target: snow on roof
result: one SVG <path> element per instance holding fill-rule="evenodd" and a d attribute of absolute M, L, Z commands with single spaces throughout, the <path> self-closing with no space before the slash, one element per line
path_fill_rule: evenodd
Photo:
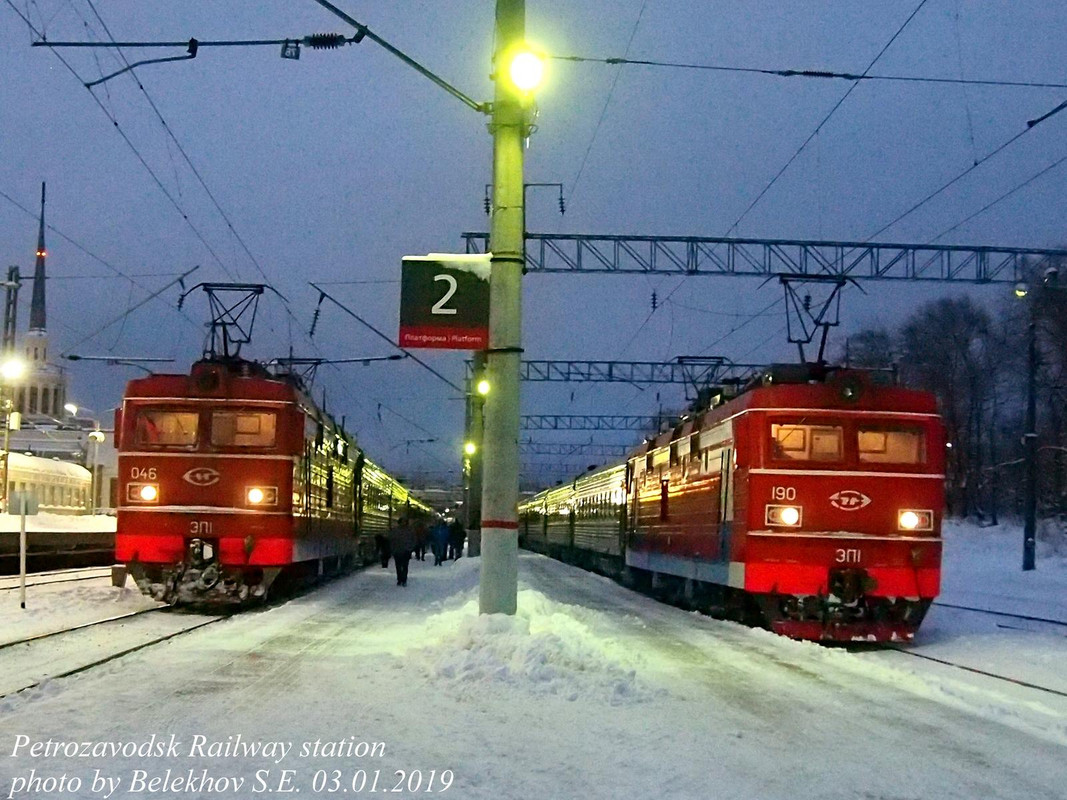
<path fill-rule="evenodd" d="M 90 471 L 81 465 L 61 460 L 31 456 L 15 452 L 11 452 L 9 468 L 13 471 L 33 472 L 38 474 L 60 476 L 88 481 L 90 480 Z"/>

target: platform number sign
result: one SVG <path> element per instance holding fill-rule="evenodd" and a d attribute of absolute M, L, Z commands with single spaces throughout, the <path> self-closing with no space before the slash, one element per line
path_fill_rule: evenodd
<path fill-rule="evenodd" d="M 404 257 L 402 263 L 401 299 L 399 341 L 401 347 L 475 350 L 488 348 L 490 255 L 484 254 L 466 255 L 454 254 L 431 254 L 427 256 Z"/>

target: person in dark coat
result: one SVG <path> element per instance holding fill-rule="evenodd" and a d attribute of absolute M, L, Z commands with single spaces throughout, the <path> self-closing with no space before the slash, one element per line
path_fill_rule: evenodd
<path fill-rule="evenodd" d="M 449 526 L 449 537 L 448 544 L 451 558 L 458 560 L 462 554 L 466 532 L 462 523 L 456 518 Z"/>
<path fill-rule="evenodd" d="M 435 524 L 431 532 L 431 544 L 434 556 L 434 565 L 438 567 L 445 559 L 447 554 L 448 540 L 448 529 L 443 520 L 438 520 Z"/>
<path fill-rule="evenodd" d="M 391 549 L 389 539 L 385 534 L 377 533 L 374 537 L 382 568 L 388 568 L 391 555 Z"/>
<path fill-rule="evenodd" d="M 416 543 L 414 551 L 414 556 L 417 560 L 424 561 L 427 541 L 429 537 L 429 532 L 425 521 L 420 519 L 414 525 Z"/>
<path fill-rule="evenodd" d="M 390 531 L 389 540 L 396 569 L 397 579 L 397 585 L 406 586 L 411 555 L 416 545 L 415 533 L 407 517 L 402 517 L 396 526 Z"/>

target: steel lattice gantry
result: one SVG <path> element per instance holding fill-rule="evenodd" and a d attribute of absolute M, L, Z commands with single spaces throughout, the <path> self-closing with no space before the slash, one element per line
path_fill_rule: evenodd
<path fill-rule="evenodd" d="M 737 364 L 720 357 L 682 357 L 672 362 L 602 361 L 567 360 L 522 360 L 520 367 L 520 380 L 531 382 L 619 382 L 635 384 L 684 384 L 694 386 L 703 386 L 716 383 L 728 373 L 744 372 L 759 369 L 761 365 L 749 364 Z M 467 361 L 468 378 L 473 373 L 472 361 Z"/>
<path fill-rule="evenodd" d="M 666 423 L 671 426 L 676 425 L 679 417 L 668 415 L 555 415 L 541 414 L 539 415 L 521 415 L 520 420 L 520 427 L 525 430 L 601 431 L 640 431 L 659 430 L 662 424 Z"/>
<path fill-rule="evenodd" d="M 599 457 L 621 457 L 633 450 L 635 446 L 583 443 L 579 444 L 536 442 L 519 442 L 520 455 L 540 455 L 561 456 L 584 455 Z"/>
<path fill-rule="evenodd" d="M 641 236 L 526 233 L 526 267 L 528 272 L 561 273 L 575 272 L 753 276 L 791 275 L 879 280 L 940 281 L 983 283 L 1014 283 L 1024 280 L 1027 268 L 1044 269 L 1056 261 L 1067 259 L 1067 250 L 957 246 L 949 245 L 699 237 Z M 486 233 L 464 232 L 467 253 L 485 252 L 488 238 Z"/>

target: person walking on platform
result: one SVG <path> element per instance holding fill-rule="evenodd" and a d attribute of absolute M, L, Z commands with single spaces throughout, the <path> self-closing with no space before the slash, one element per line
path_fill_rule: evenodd
<path fill-rule="evenodd" d="M 382 568 L 388 568 L 391 555 L 391 549 L 389 539 L 384 533 L 375 533 L 374 538 Z"/>
<path fill-rule="evenodd" d="M 445 559 L 447 554 L 448 540 L 448 529 L 443 520 L 439 520 L 435 523 L 431 533 L 431 544 L 434 556 L 434 565 L 438 567 Z"/>
<path fill-rule="evenodd" d="M 415 545 L 414 556 L 417 560 L 424 561 L 427 541 L 429 537 L 429 532 L 425 521 L 420 519 L 414 523 L 414 528 L 416 544 Z"/>
<path fill-rule="evenodd" d="M 457 560 L 461 557 L 463 549 L 466 532 L 462 523 L 456 518 L 449 526 L 449 538 L 448 540 L 449 554 L 452 559 Z"/>
<path fill-rule="evenodd" d="M 395 564 L 397 577 L 397 585 L 406 586 L 408 574 L 409 561 L 416 544 L 414 531 L 406 517 L 402 517 L 395 528 L 390 532 L 389 539 Z"/>

